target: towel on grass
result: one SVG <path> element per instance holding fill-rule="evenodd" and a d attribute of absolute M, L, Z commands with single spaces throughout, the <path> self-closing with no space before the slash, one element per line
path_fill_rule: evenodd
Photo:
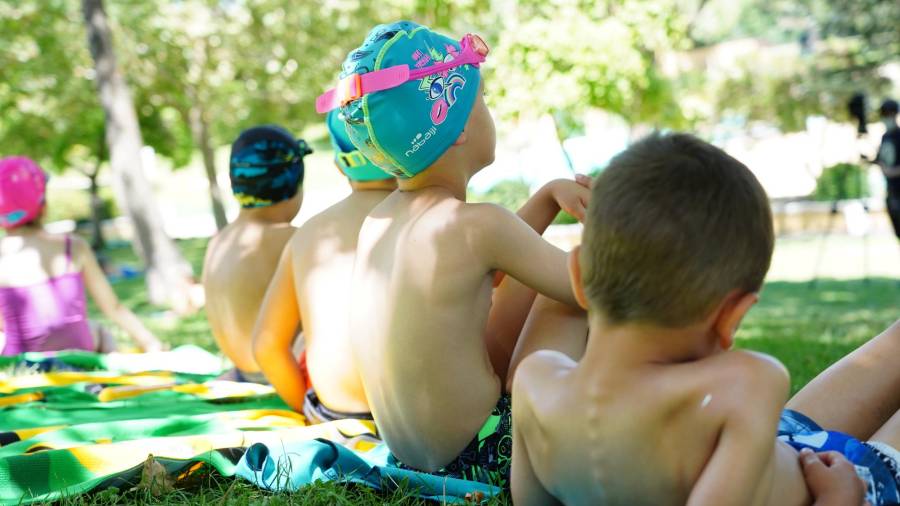
<path fill-rule="evenodd" d="M 365 452 L 353 450 L 325 439 L 315 439 L 277 445 L 257 443 L 249 447 L 237 465 L 236 475 L 264 489 L 276 491 L 295 491 L 304 486 L 321 481 L 338 481 L 365 485 L 380 490 L 390 490 L 400 487 L 412 495 L 446 504 L 464 504 L 467 497 L 481 495 L 486 498 L 500 494 L 501 488 L 486 484 L 401 469 L 388 464 L 389 451 L 383 443 Z"/>
<path fill-rule="evenodd" d="M 149 468 L 157 469 L 170 487 L 206 468 L 228 478 L 236 474 L 265 489 L 286 492 L 316 481 L 337 480 L 366 485 L 383 491 L 403 484 L 406 492 L 449 503 L 462 502 L 468 493 L 495 494 L 498 490 L 487 485 L 403 470 L 387 465 L 387 447 L 378 443 L 372 421 L 344 420 L 309 426 L 303 416 L 290 410 L 269 386 L 213 380 L 214 376 L 180 368 L 176 370 L 156 370 L 158 357 L 142 368 L 140 355 L 128 356 L 129 367 L 115 367 L 105 357 L 89 352 L 62 352 L 46 354 L 26 354 L 0 359 L 0 504 L 26 504 L 51 501 L 110 487 L 126 488 L 138 485 Z M 28 368 L 16 375 L 3 370 L 19 368 L 25 363 Z"/>

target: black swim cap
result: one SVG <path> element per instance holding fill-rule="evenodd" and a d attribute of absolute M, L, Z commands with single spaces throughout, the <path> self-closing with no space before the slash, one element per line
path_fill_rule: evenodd
<path fill-rule="evenodd" d="M 292 198 L 297 192 L 304 178 L 304 170 L 303 157 L 312 152 L 304 140 L 295 138 L 285 129 L 276 125 L 261 125 L 243 131 L 231 146 L 230 175 L 232 191 L 242 207 L 265 207 Z"/>

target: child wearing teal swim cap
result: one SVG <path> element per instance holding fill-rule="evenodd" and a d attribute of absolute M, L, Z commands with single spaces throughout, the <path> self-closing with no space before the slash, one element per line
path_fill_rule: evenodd
<path fill-rule="evenodd" d="M 359 230 L 368 213 L 397 187 L 395 178 L 369 162 L 349 140 L 342 117 L 336 110 L 328 114 L 327 124 L 334 148 L 335 164 L 347 178 L 352 190 L 349 196 L 310 219 L 296 231 L 286 246 L 261 308 L 253 339 L 254 356 L 262 371 L 285 402 L 294 409 L 303 413 L 312 424 L 342 418 L 372 419 L 353 355 L 348 323 L 352 306 L 348 304 Z M 291 344 L 298 328 L 303 328 L 308 381 L 293 354 Z"/>
<path fill-rule="evenodd" d="M 398 177 L 399 189 L 373 208 L 360 229 L 353 276 L 349 332 L 367 398 L 381 435 L 400 463 L 422 470 L 508 486 L 511 445 L 510 400 L 506 387 L 520 331 L 537 292 L 577 307 L 566 273 L 566 254 L 539 237 L 562 208 L 581 218 L 589 194 L 588 181 L 557 180 L 540 189 L 516 215 L 498 206 L 466 203 L 466 186 L 471 177 L 494 160 L 495 136 L 493 120 L 483 98 L 483 82 L 478 66 L 487 59 L 488 47 L 480 37 L 470 34 L 458 41 L 408 21 L 375 27 L 360 47 L 346 57 L 339 85 L 318 99 L 317 108 L 321 113 L 340 106 L 350 139 L 369 160 Z M 581 327 L 572 341 L 577 352 L 583 344 L 587 326 L 581 314 Z M 495 290 L 492 281 L 497 271 L 509 274 Z"/>
<path fill-rule="evenodd" d="M 203 282 L 206 298 L 206 309 L 211 330 L 219 348 L 234 363 L 235 369 L 226 374 L 225 379 L 265 383 L 265 379 L 253 357 L 251 341 L 252 331 L 267 287 L 275 272 L 280 253 L 296 229 L 290 224 L 299 211 L 303 196 L 302 185 L 304 170 L 303 157 L 311 152 L 304 141 L 278 125 L 261 125 L 244 130 L 232 144 L 229 169 L 232 191 L 241 208 L 237 218 L 210 240 L 204 261 Z"/>

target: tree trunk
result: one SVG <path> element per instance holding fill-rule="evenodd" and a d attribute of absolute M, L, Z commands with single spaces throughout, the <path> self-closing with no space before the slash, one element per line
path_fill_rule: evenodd
<path fill-rule="evenodd" d="M 91 244 L 92 249 L 97 252 L 105 248 L 106 244 L 102 231 L 102 218 L 103 202 L 99 195 L 99 186 L 97 181 L 99 174 L 99 169 L 100 165 L 98 161 L 97 166 L 93 172 L 88 175 L 90 182 L 89 190 L 90 194 L 91 220 L 91 229 L 92 233 Z"/>
<path fill-rule="evenodd" d="M 91 230 L 92 232 L 91 245 L 93 251 L 99 252 L 106 247 L 105 239 L 102 232 L 102 210 L 103 204 L 99 194 L 98 178 L 100 173 L 105 152 L 105 134 L 101 132 L 98 138 L 96 161 L 93 171 L 89 172 L 85 171 L 85 175 L 89 178 L 90 184 L 89 189 L 91 216 Z"/>
<path fill-rule="evenodd" d="M 209 133 L 208 122 L 202 105 L 196 99 L 189 112 L 189 117 L 190 126 L 194 139 L 202 154 L 206 174 L 209 184 L 209 189 L 212 209 L 218 231 L 222 229 L 228 224 L 223 204 L 220 188 L 217 181 L 217 173 L 215 165 L 214 152 Z"/>
<path fill-rule="evenodd" d="M 95 66 L 99 97 L 106 117 L 106 137 L 118 203 L 132 221 L 135 234 L 134 248 L 146 267 L 146 277 L 149 299 L 154 304 L 170 304 L 177 312 L 188 312 L 192 307 L 189 296 L 191 269 L 172 240 L 166 234 L 149 183 L 144 175 L 140 153 L 143 143 L 131 94 L 123 77 L 117 68 L 111 33 L 102 0 L 81 0 L 90 50 Z"/>

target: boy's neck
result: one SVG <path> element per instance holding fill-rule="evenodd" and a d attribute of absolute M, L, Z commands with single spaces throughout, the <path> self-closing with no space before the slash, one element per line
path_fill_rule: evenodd
<path fill-rule="evenodd" d="M 590 319 L 590 330 L 584 359 L 595 369 L 600 362 L 603 368 L 626 369 L 636 366 L 652 364 L 664 365 L 695 361 L 712 355 L 718 350 L 708 325 L 704 322 L 680 328 L 668 328 L 647 324 L 632 323 L 620 324 L 612 324 L 593 314 Z"/>
<path fill-rule="evenodd" d="M 414 177 L 406 179 L 398 179 L 398 187 L 400 191 L 407 192 L 421 190 L 427 188 L 439 188 L 447 190 L 458 200 L 465 201 L 468 182 L 472 175 L 469 171 L 462 169 L 463 165 L 450 160 L 439 159 L 436 163 Z"/>
<path fill-rule="evenodd" d="M 392 192 L 397 189 L 398 185 L 396 179 L 390 179 L 369 181 L 357 181 L 349 180 L 349 183 L 353 192 L 371 192 L 375 191 Z"/>
<path fill-rule="evenodd" d="M 889 131 L 895 130 L 898 128 L 898 124 L 896 120 L 888 120 L 886 123 L 886 130 Z"/>
<path fill-rule="evenodd" d="M 286 217 L 287 211 L 281 206 L 276 204 L 271 206 L 252 208 L 241 208 L 238 217 L 236 221 L 251 222 L 267 225 L 288 224 L 293 220 L 293 217 Z"/>

